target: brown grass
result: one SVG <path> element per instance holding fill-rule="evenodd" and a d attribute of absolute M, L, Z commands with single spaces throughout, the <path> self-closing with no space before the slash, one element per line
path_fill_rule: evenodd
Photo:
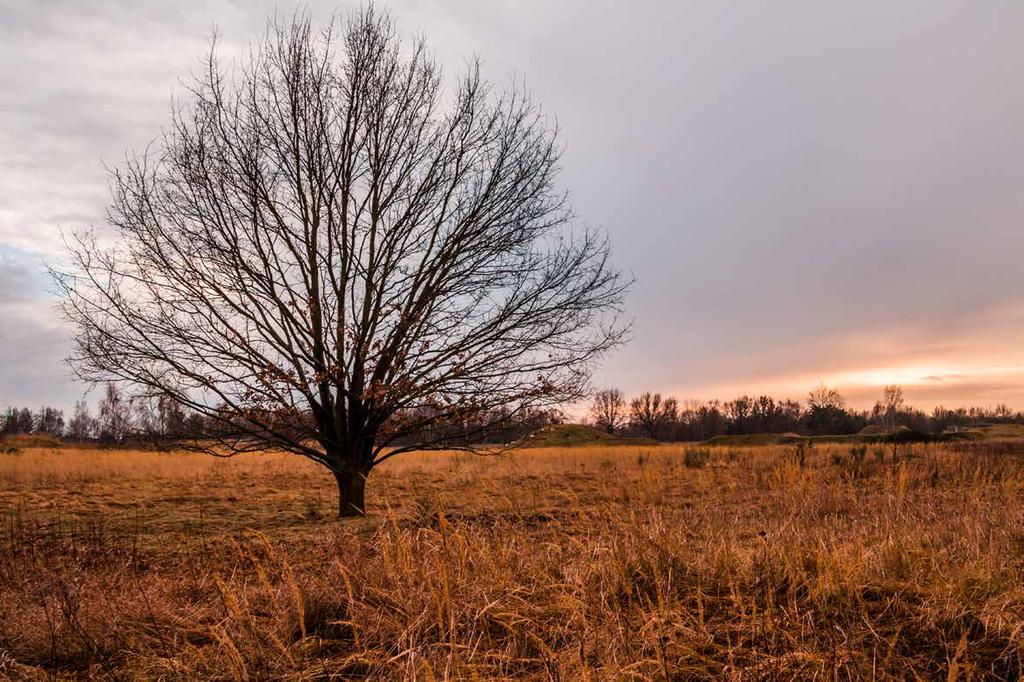
<path fill-rule="evenodd" d="M 601 447 L 527 451 L 501 459 L 445 453 L 394 459 L 370 475 L 370 517 L 340 524 L 330 518 L 335 507 L 333 481 L 314 466 L 281 454 L 220 460 L 190 454 L 34 448 L 0 457 L 0 676 L 195 679 L 457 678 L 612 679 L 1014 679 L 1021 673 L 1024 641 L 1024 466 L 1015 448 L 970 445 L 903 447 L 896 462 L 890 449 L 819 446 L 802 457 L 790 448 Z"/>

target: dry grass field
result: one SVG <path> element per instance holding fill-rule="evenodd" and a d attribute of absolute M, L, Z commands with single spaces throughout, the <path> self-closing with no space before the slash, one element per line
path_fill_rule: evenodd
<path fill-rule="evenodd" d="M 395 458 L 370 475 L 368 518 L 337 523 L 333 480 L 310 464 L 285 456 L 252 456 L 221 460 L 191 454 L 38 448 L 0 455 L 0 676 L 16 679 L 498 679 L 1017 679 L 1024 665 L 1024 462 L 1014 444 L 902 445 L 894 461 L 892 447 L 817 446 L 804 453 L 792 447 L 698 448 L 680 445 L 532 449 L 498 459 L 451 453 Z"/>

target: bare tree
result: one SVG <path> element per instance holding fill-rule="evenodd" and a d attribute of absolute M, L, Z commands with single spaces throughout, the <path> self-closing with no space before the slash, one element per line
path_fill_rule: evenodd
<path fill-rule="evenodd" d="M 320 463 L 333 473 L 339 489 L 339 515 L 363 514 L 365 477 L 376 464 L 404 452 L 445 447 L 466 434 L 429 428 L 438 422 L 488 428 L 475 414 L 515 415 L 583 397 L 594 361 L 624 338 L 617 314 L 628 282 L 610 266 L 608 242 L 592 230 L 575 227 L 565 195 L 554 186 L 561 150 L 535 103 L 515 88 L 500 94 L 482 80 L 475 65 L 446 93 L 438 66 L 421 41 L 405 46 L 388 16 L 370 8 L 318 31 L 301 15 L 286 25 L 271 21 L 265 37 L 238 69 L 226 71 L 212 48 L 204 73 L 197 77 L 188 102 L 176 108 L 170 126 L 152 149 L 112 173 L 113 202 L 108 214 L 118 242 L 110 247 L 90 234 L 70 238 L 72 265 L 59 277 L 67 315 L 79 329 L 71 363 L 83 380 L 119 380 L 152 397 L 164 396 L 203 416 L 207 431 L 195 446 L 219 455 L 278 447 Z"/>
<path fill-rule="evenodd" d="M 161 395 L 157 397 L 156 412 L 158 419 L 158 435 L 164 438 L 176 438 L 184 435 L 187 431 L 188 416 L 180 404 L 165 395 Z"/>
<path fill-rule="evenodd" d="M 812 410 L 818 409 L 831 410 L 845 410 L 845 399 L 839 391 L 822 383 L 820 386 L 812 390 L 808 396 L 808 408 Z"/>
<path fill-rule="evenodd" d="M 63 435 L 65 424 L 63 411 L 49 406 L 42 406 L 35 417 L 35 432 L 56 436 Z"/>
<path fill-rule="evenodd" d="M 678 405 L 675 398 L 662 399 L 660 393 L 653 393 L 646 392 L 632 400 L 630 406 L 630 421 L 636 427 L 641 429 L 648 437 L 656 438 L 662 425 L 677 419 Z"/>
<path fill-rule="evenodd" d="M 852 433 L 862 428 L 866 421 L 864 416 L 846 410 L 846 400 L 838 390 L 822 384 L 817 388 L 811 391 L 808 396 L 807 409 L 803 416 L 804 428 L 813 435 L 838 434 Z"/>
<path fill-rule="evenodd" d="M 109 380 L 105 385 L 104 394 L 99 403 L 99 415 L 97 427 L 99 438 L 105 442 L 118 444 L 122 443 L 129 437 L 131 430 L 132 404 L 117 383 Z"/>
<path fill-rule="evenodd" d="M 96 436 L 97 426 L 96 419 L 91 416 L 88 405 L 84 400 L 76 401 L 73 415 L 67 424 L 67 436 L 72 439 L 79 441 L 89 440 Z"/>
<path fill-rule="evenodd" d="M 612 388 L 598 391 L 594 396 L 590 411 L 595 424 L 599 428 L 605 430 L 608 434 L 612 434 L 626 422 L 626 402 L 621 390 Z"/>
<path fill-rule="evenodd" d="M 187 431 L 188 416 L 180 404 L 172 399 L 165 395 L 160 395 L 155 398 L 143 397 L 136 397 L 131 403 L 133 434 L 154 444 L 173 443 L 184 436 Z"/>
<path fill-rule="evenodd" d="M 903 389 L 897 385 L 889 385 L 884 387 L 883 392 L 883 398 L 881 402 L 881 406 L 884 412 L 886 423 L 886 428 L 890 431 L 895 431 L 897 414 L 904 404 Z"/>

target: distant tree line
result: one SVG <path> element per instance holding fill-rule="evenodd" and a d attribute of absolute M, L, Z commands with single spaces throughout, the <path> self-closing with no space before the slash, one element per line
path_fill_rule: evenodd
<path fill-rule="evenodd" d="M 114 446 L 131 444 L 136 445 L 215 438 L 234 431 L 233 422 L 238 416 L 227 410 L 222 414 L 204 415 L 186 410 L 178 403 L 165 397 L 152 398 L 128 395 L 115 383 L 103 384 L 103 390 L 94 413 L 85 399 L 76 402 L 71 417 L 66 419 L 63 411 L 46 405 L 34 411 L 27 407 L 8 407 L 0 416 L 0 436 L 37 434 Z M 400 412 L 385 427 L 403 435 L 395 440 L 396 445 L 423 441 L 440 442 L 455 448 L 480 444 L 511 443 L 542 426 L 564 422 L 563 412 L 552 408 L 513 409 L 506 407 L 475 411 L 456 419 L 438 419 L 436 414 L 429 413 L 430 406 Z M 262 421 L 277 424 L 277 428 L 301 432 L 312 416 L 307 413 L 268 414 L 262 416 Z"/>
<path fill-rule="evenodd" d="M 796 433 L 804 435 L 840 435 L 856 433 L 869 426 L 874 426 L 883 431 L 893 431 L 903 427 L 931 434 L 983 424 L 1024 422 L 1024 412 L 1016 412 L 1005 405 L 951 409 L 936 407 L 930 414 L 905 405 L 902 388 L 898 386 L 885 386 L 881 399 L 870 410 L 860 411 L 847 407 L 845 399 L 836 389 L 822 385 L 809 393 L 806 403 L 764 395 L 753 397 L 744 395 L 730 401 L 684 401 L 648 392 L 629 398 L 616 388 L 603 389 L 594 395 L 589 414 L 590 423 L 608 433 L 673 441 L 699 441 L 721 435 L 739 435 L 781 433 Z"/>
<path fill-rule="evenodd" d="M 85 400 L 76 401 L 71 417 L 66 419 L 63 410 L 44 405 L 35 412 L 27 407 L 8 407 L 0 417 L 0 436 L 34 434 L 61 437 L 76 441 L 94 441 L 105 444 L 117 445 L 154 439 L 179 439 L 201 431 L 195 414 L 188 414 L 175 402 L 162 398 L 128 397 L 115 383 L 105 384 L 95 415 Z"/>
<path fill-rule="evenodd" d="M 59 436 L 64 434 L 65 428 L 63 411 L 45 405 L 35 412 L 28 408 L 8 407 L 0 419 L 0 434 L 8 435 L 28 433 L 41 433 Z"/>
<path fill-rule="evenodd" d="M 848 408 L 841 392 L 823 385 L 810 392 L 804 403 L 767 396 L 741 396 L 729 401 L 682 401 L 649 391 L 630 398 L 615 388 L 595 392 L 587 421 L 607 433 L 669 441 L 700 441 L 720 435 L 795 433 L 803 435 L 839 435 L 856 433 L 870 425 L 886 432 L 904 428 L 927 433 L 938 433 L 985 424 L 1024 423 L 1024 413 L 1004 405 L 950 409 L 940 406 L 928 413 L 906 405 L 900 386 L 888 386 L 871 410 L 858 411 Z M 232 431 L 231 420 L 239 417 L 226 413 L 219 417 L 189 412 L 170 399 L 127 396 L 116 383 L 105 384 L 94 414 L 85 400 L 77 402 L 69 419 L 62 410 L 45 405 L 35 410 L 25 407 L 8 407 L 0 416 L 0 435 L 38 434 L 109 445 L 160 443 L 208 438 Z M 427 406 L 398 413 L 384 428 L 405 434 L 394 443 L 430 441 L 455 448 L 483 444 L 509 444 L 542 426 L 565 422 L 564 413 L 552 408 L 515 411 L 507 407 L 473 412 L 457 419 L 437 420 Z M 263 421 L 299 431 L 311 416 L 303 413 L 264 415 Z"/>

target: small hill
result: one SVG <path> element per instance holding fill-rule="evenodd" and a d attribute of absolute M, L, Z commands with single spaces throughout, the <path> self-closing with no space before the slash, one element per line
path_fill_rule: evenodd
<path fill-rule="evenodd" d="M 993 424 L 989 425 L 973 427 L 957 434 L 973 440 L 1000 440 L 1000 441 L 1024 439 L 1024 424 Z"/>
<path fill-rule="evenodd" d="M 12 452 L 24 448 L 59 448 L 64 447 L 65 441 L 59 437 L 47 434 L 19 434 L 15 435 L 10 435 L 0 436 L 0 450 L 8 452 Z"/>
<path fill-rule="evenodd" d="M 646 438 L 630 438 L 609 434 L 603 431 L 589 426 L 578 424 L 562 424 L 545 426 L 527 435 L 516 444 L 520 447 L 552 447 L 606 445 L 656 445 L 657 441 Z"/>

